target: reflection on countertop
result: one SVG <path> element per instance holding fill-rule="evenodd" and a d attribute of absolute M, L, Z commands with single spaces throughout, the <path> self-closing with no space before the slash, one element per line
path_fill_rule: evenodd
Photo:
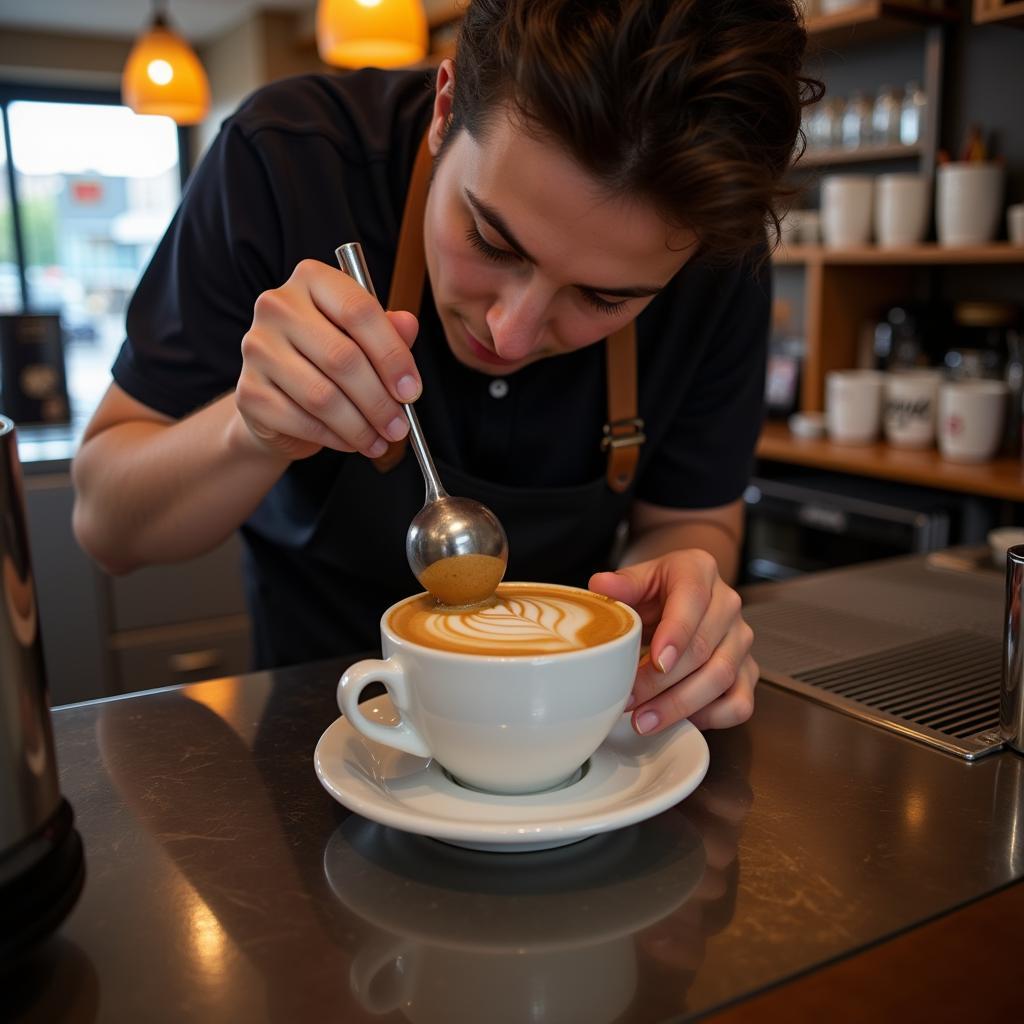
<path fill-rule="evenodd" d="M 411 1021 L 478 1019 L 489 999 L 513 1015 L 528 1005 L 532 1020 L 646 1022 L 699 1015 L 898 932 L 1024 874 L 1024 761 L 1001 753 L 972 766 L 767 685 L 760 688 L 758 711 L 746 726 L 708 735 L 712 763 L 703 785 L 683 803 L 642 824 L 551 852 L 512 855 L 474 853 L 371 825 L 335 803 L 315 779 L 311 755 L 321 733 L 337 716 L 333 690 L 344 663 L 335 661 L 63 708 L 53 713 L 62 784 L 86 844 L 88 882 L 60 937 L 19 973 L 15 994 L 32 1020 L 53 1019 L 51 978 L 71 976 L 58 1019 L 87 1020 L 99 1001 L 103 1019 L 291 1021 L 324 1018 L 366 1023 L 393 1009 Z"/>

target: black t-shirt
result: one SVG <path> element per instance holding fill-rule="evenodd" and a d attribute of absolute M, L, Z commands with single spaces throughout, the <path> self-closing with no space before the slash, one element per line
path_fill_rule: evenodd
<path fill-rule="evenodd" d="M 638 317 L 639 412 L 647 433 L 634 485 L 623 497 L 600 485 L 607 461 L 599 445 L 607 418 L 604 344 L 546 359 L 499 380 L 459 364 L 450 353 L 427 287 L 414 354 L 425 386 L 416 410 L 449 492 L 478 497 L 496 510 L 510 532 L 510 578 L 585 583 L 589 573 L 606 567 L 616 527 L 634 497 L 659 505 L 686 508 L 713 507 L 738 499 L 747 481 L 760 424 L 770 289 L 768 274 L 741 264 L 723 271 L 694 260 Z M 335 267 L 334 249 L 344 241 L 360 240 L 378 295 L 387 296 L 405 196 L 415 152 L 431 116 L 432 82 L 421 73 L 368 70 L 348 75 L 299 76 L 262 88 L 227 120 L 198 169 L 128 308 L 126 340 L 112 370 L 114 379 L 130 396 L 171 417 L 182 417 L 235 387 L 241 366 L 240 345 L 259 293 L 283 284 L 299 261 L 311 258 Z M 401 538 L 422 501 L 422 486 L 410 452 L 393 476 L 369 471 L 364 457 L 327 451 L 293 464 L 242 529 L 256 632 L 257 665 L 277 665 L 371 647 L 377 643 L 376 621 L 388 603 L 419 588 L 405 565 Z"/>

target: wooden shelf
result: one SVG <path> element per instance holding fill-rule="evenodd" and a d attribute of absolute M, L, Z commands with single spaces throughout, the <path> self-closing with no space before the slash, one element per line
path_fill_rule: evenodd
<path fill-rule="evenodd" d="M 827 441 L 795 438 L 784 423 L 768 422 L 764 428 L 756 451 L 759 458 L 941 489 L 1020 502 L 1024 501 L 1024 464 L 1021 460 L 1003 458 L 980 464 L 963 464 L 945 461 L 934 448 L 921 451 L 897 449 L 881 443 L 863 446 L 837 445 Z"/>
<path fill-rule="evenodd" d="M 958 13 L 953 9 L 933 10 L 922 5 L 878 0 L 868 1 L 834 13 L 817 15 L 807 18 L 805 25 L 811 44 L 821 48 L 831 48 L 850 42 L 867 42 L 901 33 L 918 26 L 958 21 Z"/>
<path fill-rule="evenodd" d="M 1024 265 L 1024 246 L 1014 246 L 1007 243 L 994 243 L 982 246 L 958 247 L 944 247 L 932 242 L 917 246 L 887 249 L 871 246 L 848 249 L 828 249 L 824 247 L 800 245 L 780 248 L 772 257 L 774 264 L 781 265 L 880 266 L 983 265 Z"/>
<path fill-rule="evenodd" d="M 897 144 L 884 146 L 869 146 L 847 149 L 807 150 L 792 166 L 791 170 L 798 171 L 807 168 L 903 159 L 913 159 L 919 157 L 924 150 L 920 144 L 910 145 Z"/>
<path fill-rule="evenodd" d="M 1001 23 L 1024 29 L 1024 0 L 1007 0 L 1003 3 L 998 0 L 974 0 L 972 20 L 976 24 L 984 24 Z"/>

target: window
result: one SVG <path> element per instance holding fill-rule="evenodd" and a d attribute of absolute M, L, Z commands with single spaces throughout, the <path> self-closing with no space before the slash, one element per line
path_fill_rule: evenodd
<path fill-rule="evenodd" d="M 0 192 L 0 313 L 59 313 L 72 424 L 81 425 L 89 417 L 110 381 L 110 368 L 124 336 L 124 314 L 135 285 L 178 205 L 181 186 L 181 138 L 177 126 L 168 118 L 137 115 L 108 95 L 96 100 L 10 88 L 0 93 L 4 130 Z"/>

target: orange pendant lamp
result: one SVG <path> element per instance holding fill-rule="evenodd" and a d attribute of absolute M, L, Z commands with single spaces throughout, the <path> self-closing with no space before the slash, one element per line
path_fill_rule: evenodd
<path fill-rule="evenodd" d="M 202 121 L 210 108 L 210 90 L 206 74 L 197 56 L 186 41 L 169 27 L 163 4 L 156 2 L 153 22 L 149 30 L 137 40 L 130 53 L 122 74 L 122 100 L 137 114 L 170 116 L 178 125 L 191 125 Z"/>
<path fill-rule="evenodd" d="M 398 67 L 418 62 L 426 56 L 428 34 L 426 17 L 421 0 L 319 0 L 316 19 L 316 36 L 319 55 L 325 63 L 344 68 L 379 67 Z"/>

